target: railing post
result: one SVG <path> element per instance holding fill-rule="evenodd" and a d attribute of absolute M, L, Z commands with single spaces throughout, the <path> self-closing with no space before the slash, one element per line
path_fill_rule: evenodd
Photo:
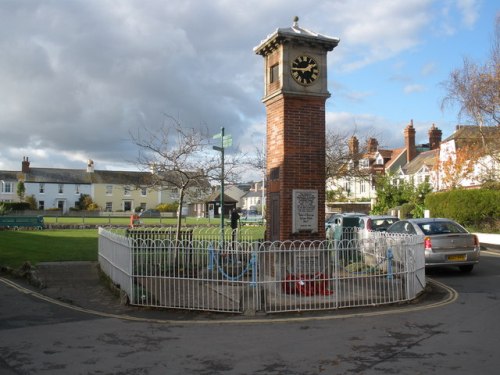
<path fill-rule="evenodd" d="M 208 260 L 208 268 L 207 266 L 208 271 L 212 271 L 213 270 L 214 256 L 214 248 L 212 242 L 210 242 L 208 246 L 208 255 L 209 259 Z"/>
<path fill-rule="evenodd" d="M 387 279 L 393 279 L 393 266 L 392 268 L 393 253 L 391 248 L 388 248 L 387 251 L 387 256 L 386 256 L 388 264 L 387 265 Z"/>

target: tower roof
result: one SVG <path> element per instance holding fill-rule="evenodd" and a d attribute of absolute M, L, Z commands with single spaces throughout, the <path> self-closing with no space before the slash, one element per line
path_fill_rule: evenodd
<path fill-rule="evenodd" d="M 330 51 L 334 49 L 338 44 L 340 40 L 339 38 L 323 35 L 298 26 L 298 17 L 294 17 L 294 24 L 290 27 L 277 29 L 271 34 L 266 37 L 258 46 L 254 47 L 254 53 L 262 55 L 266 55 L 273 50 L 279 45 L 289 40 L 301 41 L 307 44 L 312 44 L 316 46 L 321 45 L 325 50 Z"/>

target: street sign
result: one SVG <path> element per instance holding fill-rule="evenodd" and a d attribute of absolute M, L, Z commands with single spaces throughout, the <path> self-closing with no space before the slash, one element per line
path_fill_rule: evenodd
<path fill-rule="evenodd" d="M 225 135 L 223 138 L 222 143 L 224 148 L 225 147 L 230 147 L 232 144 L 232 136 L 230 135 Z"/>

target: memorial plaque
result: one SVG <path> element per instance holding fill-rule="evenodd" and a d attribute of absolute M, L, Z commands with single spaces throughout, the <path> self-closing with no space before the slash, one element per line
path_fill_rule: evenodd
<path fill-rule="evenodd" d="M 303 231 L 314 233 L 318 232 L 318 190 L 294 189 L 293 194 L 292 209 L 293 215 L 292 232 L 297 233 Z"/>

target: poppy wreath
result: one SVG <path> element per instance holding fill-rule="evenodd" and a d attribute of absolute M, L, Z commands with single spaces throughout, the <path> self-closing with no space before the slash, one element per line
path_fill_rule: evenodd
<path fill-rule="evenodd" d="M 297 294 L 302 296 L 325 295 L 329 295 L 334 293 L 328 289 L 328 283 L 323 273 L 318 272 L 313 275 L 308 275 L 302 274 L 297 277 L 296 275 L 292 274 L 287 275 L 286 279 L 283 281 L 282 286 L 283 291 L 287 294 Z"/>

